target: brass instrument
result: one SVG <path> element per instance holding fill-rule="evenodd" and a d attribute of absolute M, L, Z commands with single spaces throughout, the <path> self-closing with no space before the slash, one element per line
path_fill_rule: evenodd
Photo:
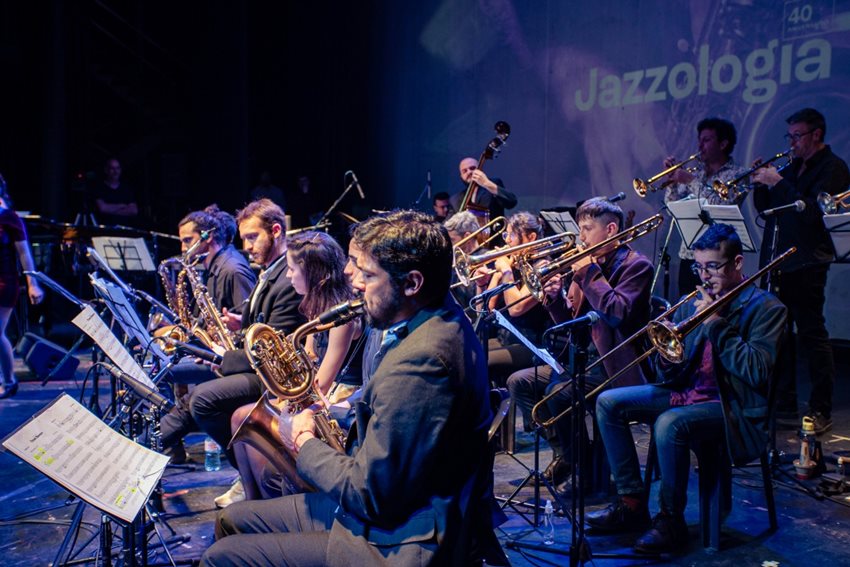
<path fill-rule="evenodd" d="M 459 280 L 464 285 L 469 285 L 473 273 L 479 268 L 503 256 L 525 252 L 542 247 L 561 239 L 570 239 L 575 243 L 576 235 L 570 232 L 566 232 L 511 247 L 506 247 L 488 252 L 476 254 L 468 254 L 456 245 L 453 250 L 454 258 L 454 267 Z"/>
<path fill-rule="evenodd" d="M 458 249 L 471 240 L 475 239 L 477 242 L 480 237 L 484 238 L 469 254 L 473 254 L 486 246 L 501 235 L 507 225 L 507 221 L 504 216 L 500 216 L 491 220 L 474 231 L 453 244 L 453 248 Z M 488 237 L 486 233 L 489 230 L 490 234 Z"/>
<path fill-rule="evenodd" d="M 681 363 L 684 357 L 684 339 L 707 319 L 726 306 L 764 274 L 772 270 L 796 251 L 796 247 L 792 247 L 743 281 L 704 309 L 675 325 L 665 324 L 664 320 L 684 305 L 695 298 L 698 290 L 690 293 L 660 316 L 652 320 L 643 328 L 585 369 L 589 371 L 600 364 L 615 351 L 634 340 L 645 332 L 652 345 L 649 349 L 603 382 L 593 390 L 585 395 L 586 400 L 594 397 L 624 373 L 656 352 L 667 361 L 674 363 Z M 537 417 L 537 412 L 541 406 L 547 402 L 571 382 L 566 381 L 552 391 L 533 407 L 532 414 L 534 421 L 543 427 L 548 427 L 572 412 L 571 407 L 542 423 Z"/>
<path fill-rule="evenodd" d="M 228 446 L 241 442 L 249 444 L 271 461 L 288 479 L 303 489 L 313 490 L 296 473 L 295 458 L 281 441 L 278 428 L 279 412 L 272 402 L 274 397 L 286 400 L 291 412 L 299 412 L 320 400 L 322 408 L 313 415 L 318 437 L 340 452 L 344 450 L 345 436 L 335 420 L 330 418 L 324 397 L 314 385 L 315 369 L 313 362 L 301 344 L 306 336 L 347 322 L 358 316 L 364 311 L 365 303 L 361 298 L 337 306 L 331 310 L 339 315 L 332 322 L 322 323 L 323 315 L 302 325 L 289 337 L 283 336 L 271 327 L 261 323 L 252 324 L 246 332 L 244 343 L 246 355 L 267 389 L 234 434 Z"/>
<path fill-rule="evenodd" d="M 191 285 L 191 290 L 194 296 L 199 312 L 198 322 L 192 329 L 192 333 L 200 339 L 208 348 L 212 348 L 213 344 L 218 344 L 226 350 L 235 350 L 237 341 L 232 332 L 223 321 L 220 312 L 209 294 L 206 286 L 195 269 L 197 261 L 190 263 L 185 263 L 183 272 Z"/>
<path fill-rule="evenodd" d="M 733 190 L 739 195 L 747 192 L 751 188 L 748 186 L 741 186 L 743 181 L 759 169 L 764 167 L 783 157 L 789 157 L 789 162 L 778 169 L 779 172 L 790 164 L 790 155 L 793 150 L 789 150 L 777 154 L 753 167 L 738 177 L 730 181 L 725 182 L 718 179 L 713 181 L 712 186 L 716 194 L 726 201 Z"/>
<path fill-rule="evenodd" d="M 521 276 L 525 286 L 536 299 L 542 302 L 545 294 L 543 289 L 547 280 L 557 274 L 561 274 L 570 270 L 572 265 L 579 260 L 595 255 L 605 248 L 611 245 L 618 247 L 625 245 L 659 228 L 663 222 L 662 214 L 657 214 L 632 227 L 624 230 L 591 247 L 581 249 L 577 248 L 567 249 L 565 254 L 544 266 L 536 267 L 529 263 L 524 263 L 521 267 Z"/>
<path fill-rule="evenodd" d="M 824 214 L 836 214 L 839 209 L 845 209 L 850 208 L 850 189 L 836 195 L 834 195 L 824 192 L 819 193 L 817 200 L 818 206 Z"/>
<path fill-rule="evenodd" d="M 315 225 L 305 227 L 286 230 L 286 236 L 289 237 L 305 232 L 312 231 L 318 231 L 325 230 L 330 227 L 331 223 L 328 219 Z"/>
<path fill-rule="evenodd" d="M 160 262 L 157 270 L 162 282 L 167 306 L 172 312 L 167 314 L 158 309 L 153 309 L 148 322 L 148 330 L 158 337 L 166 337 L 183 342 L 188 341 L 189 335 L 184 326 L 189 324 L 190 316 L 186 285 L 186 275 L 179 257 L 171 257 Z M 164 352 L 169 355 L 173 354 L 174 348 L 172 343 L 166 342 L 163 348 Z M 167 318 L 172 319 L 171 324 L 163 325 Z M 179 268 L 176 277 L 172 273 Z"/>
<path fill-rule="evenodd" d="M 672 166 L 645 180 L 638 178 L 633 179 L 633 187 L 637 194 L 643 199 L 648 193 L 663 189 L 671 183 L 666 182 L 657 188 L 653 184 L 662 178 L 681 168 L 692 161 L 699 159 L 700 153 L 697 152 L 685 160 Z M 686 168 L 686 171 L 694 171 L 690 168 Z"/>

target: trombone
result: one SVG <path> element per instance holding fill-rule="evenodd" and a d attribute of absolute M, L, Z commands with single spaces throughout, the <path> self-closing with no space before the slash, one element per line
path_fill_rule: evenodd
<path fill-rule="evenodd" d="M 566 254 L 544 266 L 535 267 L 530 263 L 521 263 L 521 276 L 525 286 L 538 301 L 542 302 L 545 294 L 543 289 L 546 281 L 553 276 L 569 270 L 574 263 L 588 256 L 592 256 L 612 244 L 618 247 L 625 245 L 659 228 L 663 222 L 662 214 L 657 214 L 631 227 L 618 233 L 593 246 L 583 249 L 574 248 L 568 249 Z"/>
<path fill-rule="evenodd" d="M 850 202 L 847 201 L 850 199 L 850 188 L 841 193 L 834 195 L 824 192 L 819 193 L 817 200 L 818 206 L 824 214 L 836 214 L 840 208 L 846 209 L 850 207 Z"/>
<path fill-rule="evenodd" d="M 724 200 L 728 200 L 730 194 L 733 190 L 740 195 L 747 192 L 750 186 L 739 187 L 743 181 L 759 169 L 768 165 L 775 161 L 784 157 L 789 157 L 792 150 L 788 150 L 777 154 L 767 160 L 762 162 L 748 170 L 738 177 L 730 181 L 726 182 L 717 179 L 713 181 L 712 185 L 713 189 L 718 196 Z M 790 164 L 790 161 L 777 170 L 780 171 Z"/>
<path fill-rule="evenodd" d="M 685 160 L 668 168 L 657 174 L 645 180 L 638 178 L 633 179 L 633 188 L 641 198 L 646 197 L 647 193 L 656 191 L 664 188 L 670 183 L 666 182 L 660 187 L 656 188 L 653 184 L 663 177 L 668 175 L 680 168 L 693 161 L 699 159 L 700 153 L 697 152 Z M 692 168 L 686 168 L 686 171 L 692 171 Z"/>
<path fill-rule="evenodd" d="M 471 240 L 476 239 L 481 235 L 486 234 L 486 230 L 490 230 L 490 235 L 474 249 L 468 254 L 473 254 L 486 246 L 500 235 L 507 228 L 507 221 L 504 216 L 500 216 L 491 220 L 474 231 L 453 244 L 453 248 L 458 249 Z"/>
<path fill-rule="evenodd" d="M 707 319 L 725 307 L 764 274 L 772 270 L 796 251 L 796 247 L 791 247 L 751 276 L 745 279 L 731 290 L 702 310 L 697 312 L 675 325 L 667 325 L 664 320 L 697 296 L 698 290 L 693 291 L 657 318 L 653 319 L 643 328 L 587 367 L 586 371 L 591 371 L 623 346 L 630 343 L 645 332 L 652 345 L 649 349 L 585 395 L 586 399 L 594 397 L 624 373 L 656 352 L 663 358 L 672 363 L 680 363 L 684 358 L 684 341 L 686 336 L 692 332 Z M 570 413 L 572 408 L 568 408 L 556 416 L 542 422 L 537 417 L 538 409 L 550 400 L 565 387 L 570 384 L 572 380 L 567 380 L 554 389 L 532 408 L 532 419 L 542 427 L 549 427 Z"/>
<path fill-rule="evenodd" d="M 491 262 L 500 257 L 536 249 L 546 249 L 557 240 L 570 239 L 575 243 L 576 235 L 571 232 L 564 232 L 546 238 L 534 240 L 526 243 L 477 254 L 470 254 L 465 252 L 456 244 L 453 249 L 454 259 L 454 267 L 459 280 L 464 285 L 469 285 L 473 274 L 478 268 Z"/>

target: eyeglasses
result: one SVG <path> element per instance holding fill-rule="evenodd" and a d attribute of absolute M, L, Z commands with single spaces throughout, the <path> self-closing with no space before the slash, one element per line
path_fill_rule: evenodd
<path fill-rule="evenodd" d="M 695 262 L 691 267 L 692 272 L 698 276 L 702 273 L 700 272 L 705 272 L 710 275 L 714 275 L 718 274 L 723 267 L 729 263 L 729 260 L 721 263 L 714 262 L 710 262 L 703 266 Z"/>
<path fill-rule="evenodd" d="M 792 142 L 796 142 L 800 141 L 803 137 L 812 133 L 816 130 L 814 129 L 803 133 L 785 134 L 784 137 L 787 141 Z"/>

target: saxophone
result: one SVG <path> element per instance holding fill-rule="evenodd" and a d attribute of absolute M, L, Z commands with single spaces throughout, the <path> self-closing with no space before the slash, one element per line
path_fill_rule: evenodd
<path fill-rule="evenodd" d="M 318 402 L 322 408 L 313 415 L 318 437 L 338 451 L 344 451 L 345 434 L 336 421 L 331 418 L 321 393 L 317 391 L 314 383 L 315 369 L 313 362 L 302 345 L 302 340 L 309 335 L 346 323 L 363 313 L 364 301 L 360 299 L 340 304 L 301 326 L 288 338 L 269 326 L 261 323 L 252 324 L 245 333 L 244 348 L 249 360 L 265 386 L 268 390 L 255 405 L 232 437 L 229 447 L 239 442 L 246 443 L 258 450 L 277 467 L 291 487 L 301 492 L 314 489 L 297 475 L 295 463 L 295 455 L 289 452 L 280 439 L 278 425 L 279 410 L 272 403 L 274 397 L 286 400 L 292 412 L 298 412 Z"/>
<path fill-rule="evenodd" d="M 199 311 L 198 323 L 193 327 L 192 331 L 209 349 L 215 343 L 227 350 L 234 350 L 237 342 L 233 334 L 223 321 L 220 313 L 210 295 L 206 286 L 202 281 L 194 266 L 202 256 L 198 256 L 195 262 L 183 262 L 184 268 L 181 274 L 185 273 L 185 277 L 189 281 L 194 298 Z"/>
<path fill-rule="evenodd" d="M 149 317 L 148 330 L 158 337 L 166 337 L 183 342 L 188 341 L 188 333 L 184 327 L 190 320 L 190 316 L 186 290 L 185 271 L 179 262 L 179 256 L 160 261 L 157 271 L 162 281 L 166 302 L 172 313 L 166 314 L 156 309 Z M 163 348 L 166 354 L 171 355 L 175 347 L 168 342 Z M 169 315 L 175 320 L 173 325 L 161 325 Z M 174 264 L 182 267 L 175 279 L 173 275 Z"/>

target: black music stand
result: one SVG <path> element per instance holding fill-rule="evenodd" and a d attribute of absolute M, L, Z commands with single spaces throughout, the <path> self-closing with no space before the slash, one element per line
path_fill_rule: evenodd
<path fill-rule="evenodd" d="M 850 262 L 850 213 L 842 213 L 844 214 L 823 215 L 823 221 L 832 241 L 836 256 L 835 263 L 845 263 Z"/>

